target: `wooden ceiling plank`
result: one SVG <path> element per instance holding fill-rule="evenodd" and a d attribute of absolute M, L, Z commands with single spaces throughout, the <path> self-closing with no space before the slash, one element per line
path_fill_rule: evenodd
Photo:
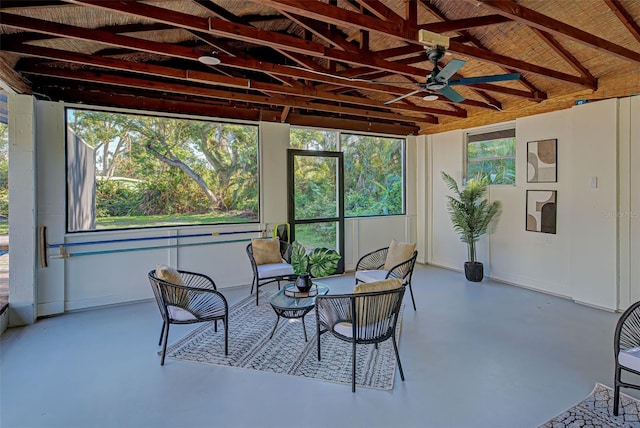
<path fill-rule="evenodd" d="M 533 27 L 557 36 L 566 37 L 576 42 L 593 48 L 602 52 L 614 55 L 625 60 L 640 63 L 640 53 L 628 49 L 604 39 L 533 10 L 520 5 L 514 2 L 508 2 L 496 0 L 465 0 L 484 8 L 506 16 L 522 24 Z"/>
<path fill-rule="evenodd" d="M 579 60 L 574 56 L 551 35 L 532 26 L 531 30 L 539 37 L 571 66 L 583 76 L 592 80 L 595 86 L 596 79 L 585 66 L 581 64 Z"/>
<path fill-rule="evenodd" d="M 419 118 L 374 110 L 317 103 L 288 97 L 276 98 L 225 91 L 202 87 L 195 87 L 183 84 L 120 76 L 106 73 L 97 73 L 85 71 L 72 71 L 40 66 L 36 66 L 23 69 L 21 71 L 31 75 L 41 75 L 51 77 L 59 77 L 67 79 L 135 88 L 163 92 L 169 92 L 208 98 L 242 101 L 252 103 L 268 105 L 288 106 L 339 114 L 347 114 L 374 119 L 379 119 L 413 123 L 419 121 L 437 123 L 438 119 L 425 116 Z"/>
<path fill-rule="evenodd" d="M 635 38 L 640 43 L 640 25 L 634 21 L 633 17 L 629 13 L 624 7 L 619 0 L 604 0 L 607 5 L 614 13 L 623 24 L 628 30 Z"/>
<path fill-rule="evenodd" d="M 494 15 L 489 15 L 453 20 L 447 19 L 446 21 L 420 25 L 417 28 L 424 29 L 438 33 L 453 32 L 472 28 L 489 26 L 513 21 L 509 18 L 498 14 Z"/>
<path fill-rule="evenodd" d="M 209 0 L 191 0 L 204 8 L 208 11 L 212 13 L 217 17 L 231 22 L 236 22 L 246 24 L 249 22 L 245 20 L 228 11 L 224 8 Z"/>
<path fill-rule="evenodd" d="M 67 5 L 64 1 L 48 0 L 3 0 L 0 4 L 0 9 L 5 9 L 18 8 L 22 9 L 29 8 L 52 7 L 66 6 Z"/>

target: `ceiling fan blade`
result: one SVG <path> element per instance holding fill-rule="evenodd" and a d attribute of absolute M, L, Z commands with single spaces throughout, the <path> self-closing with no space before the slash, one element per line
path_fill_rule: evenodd
<path fill-rule="evenodd" d="M 435 81 L 442 82 L 446 81 L 458 71 L 467 61 L 456 59 L 451 59 L 437 74 L 437 75 L 433 77 Z"/>
<path fill-rule="evenodd" d="M 416 94 L 425 90 L 423 88 L 419 88 L 421 89 L 418 89 L 398 97 L 384 103 L 384 105 L 387 105 L 401 100 L 408 97 Z"/>
<path fill-rule="evenodd" d="M 436 91 L 453 102 L 460 102 L 464 101 L 465 98 L 463 96 L 453 89 L 447 86 L 443 88 Z"/>
<path fill-rule="evenodd" d="M 481 83 L 496 82 L 503 81 L 516 80 L 520 78 L 520 73 L 512 73 L 506 74 L 484 76 L 461 78 L 455 79 L 451 79 L 448 84 L 451 86 L 456 85 L 464 85 Z"/>

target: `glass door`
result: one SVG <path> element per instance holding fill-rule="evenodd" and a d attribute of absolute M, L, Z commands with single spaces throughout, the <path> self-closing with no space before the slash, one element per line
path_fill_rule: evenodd
<path fill-rule="evenodd" d="M 289 149 L 287 162 L 288 221 L 291 226 L 291 241 L 295 240 L 309 250 L 319 247 L 324 247 L 336 250 L 342 257 L 338 265 L 336 273 L 344 273 L 344 177 L 343 154 L 339 152 Z"/>

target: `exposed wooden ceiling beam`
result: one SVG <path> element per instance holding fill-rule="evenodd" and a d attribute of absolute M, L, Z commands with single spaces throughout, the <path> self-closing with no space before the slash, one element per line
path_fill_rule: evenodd
<path fill-rule="evenodd" d="M 442 21 L 449 21 L 445 13 L 436 6 L 426 0 L 420 0 L 421 4 L 427 9 L 427 11 Z M 533 93 L 535 93 L 535 99 L 546 99 L 547 95 L 530 82 L 522 73 L 518 81 L 526 87 Z M 488 50 L 478 38 L 472 35 L 467 29 L 458 31 L 457 34 L 469 39 L 470 42 L 477 47 Z M 504 66 L 499 66 L 508 73 L 512 73 L 518 71 Z M 487 100 L 493 105 L 500 109 L 503 107 L 499 104 L 495 104 L 495 98 L 493 101 Z M 486 95 L 481 93 L 484 98 Z"/>
<path fill-rule="evenodd" d="M 341 61 L 352 64 L 360 64 L 401 74 L 419 76 L 424 73 L 421 69 L 397 64 L 377 57 L 371 53 L 354 55 L 335 48 L 329 48 L 319 43 L 305 40 L 296 37 L 263 30 L 244 25 L 213 18 L 208 19 L 173 11 L 171 14 L 167 14 L 166 9 L 151 5 L 129 1 L 107 2 L 96 0 L 68 0 L 69 2 L 114 11 L 120 13 L 167 23 L 191 30 L 202 31 L 225 36 L 250 43 L 258 44 L 312 56 Z M 305 2 L 315 4 L 317 2 Z M 326 5 L 337 9 L 337 7 Z M 382 22 L 375 18 L 377 22 Z"/>
<path fill-rule="evenodd" d="M 404 24 L 404 19 L 384 4 L 378 0 L 354 0 L 359 4 L 365 9 L 372 13 L 372 14 L 385 21 L 388 21 L 402 25 Z"/>
<path fill-rule="evenodd" d="M 528 26 L 537 28 L 541 30 L 560 37 L 566 37 L 576 42 L 636 63 L 640 63 L 640 53 L 631 50 L 594 35 L 586 31 L 577 28 L 528 8 L 520 5 L 514 2 L 501 0 L 465 0 L 471 3 L 484 8 L 508 17 L 518 22 Z"/>
<path fill-rule="evenodd" d="M 311 116 L 294 113 L 290 113 L 287 119 L 291 125 L 324 128 L 349 130 L 353 131 L 377 133 L 395 135 L 415 135 L 419 132 L 420 128 L 416 126 L 412 127 L 404 125 L 399 125 L 371 122 L 353 120 L 353 119 L 334 118 L 319 116 Z"/>
<path fill-rule="evenodd" d="M 287 12 L 283 12 L 284 15 L 297 24 L 315 34 L 319 38 L 323 40 L 332 46 L 335 46 L 346 51 L 355 52 L 358 50 L 357 46 L 349 42 L 344 38 L 329 30 L 329 28 L 324 28 L 316 21 L 294 14 Z"/>
<path fill-rule="evenodd" d="M 338 114 L 345 114 L 364 117 L 371 119 L 379 119 L 411 123 L 418 121 L 429 123 L 438 123 L 437 117 L 423 116 L 419 118 L 367 109 L 348 107 L 306 101 L 290 97 L 284 98 L 273 98 L 236 92 L 224 91 L 203 87 L 197 87 L 189 85 L 146 79 L 126 77 L 107 73 L 97 73 L 85 71 L 73 71 L 43 66 L 21 68 L 22 72 L 32 75 L 40 75 L 50 77 L 57 77 L 82 81 L 105 84 L 163 92 L 168 92 L 199 97 L 211 98 L 240 101 L 265 105 L 289 106 Z"/>
<path fill-rule="evenodd" d="M 633 17 L 629 13 L 624 7 L 619 0 L 604 0 L 607 5 L 614 13 L 623 24 L 635 38 L 640 43 L 640 25 L 634 21 Z"/>
<path fill-rule="evenodd" d="M 596 79 L 584 65 L 551 35 L 536 28 L 530 28 L 539 37 L 581 75 L 592 80 L 596 85 Z"/>
<path fill-rule="evenodd" d="M 446 20 L 445 22 L 441 22 L 419 25 L 417 28 L 424 29 L 438 33 L 453 32 L 473 28 L 489 26 L 513 21 L 507 17 L 497 14 L 495 15 L 488 15 L 476 17 L 459 19 L 457 20 Z"/>
<path fill-rule="evenodd" d="M 391 36 L 409 43 L 418 44 L 417 30 L 406 23 L 402 26 L 363 15 L 321 2 L 297 0 L 255 0 L 262 4 L 266 4 L 276 9 L 290 11 L 323 21 L 335 23 L 339 25 L 356 27 L 362 29 L 367 29 Z M 543 76 L 587 87 L 591 89 L 596 89 L 589 79 L 560 72 L 481 49 L 468 46 L 450 39 L 449 51 L 469 56 L 479 60 L 509 67 L 520 71 L 529 72 Z"/>
<path fill-rule="evenodd" d="M 556 80 L 567 82 L 586 87 L 590 89 L 596 90 L 597 86 L 588 78 L 580 76 L 575 76 L 532 64 L 524 63 L 516 59 L 478 48 L 466 45 L 456 42 L 450 41 L 450 50 L 454 51 L 472 58 L 483 60 L 508 67 L 523 72 L 530 72 L 542 76 Z"/>
<path fill-rule="evenodd" d="M 342 102 L 365 107 L 382 108 L 408 113 L 433 114 L 460 117 L 467 116 L 456 111 L 393 104 L 384 106 L 378 101 L 357 97 L 336 95 L 332 93 L 320 91 L 307 86 L 291 88 L 280 85 L 253 81 L 246 79 L 192 70 L 177 69 L 158 65 L 139 63 L 110 58 L 100 57 L 26 45 L 13 46 L 9 45 L 5 48 L 11 52 L 47 59 L 101 67 L 119 71 L 130 72 L 152 76 L 202 83 L 213 85 L 258 91 L 281 95 L 285 95 Z"/>

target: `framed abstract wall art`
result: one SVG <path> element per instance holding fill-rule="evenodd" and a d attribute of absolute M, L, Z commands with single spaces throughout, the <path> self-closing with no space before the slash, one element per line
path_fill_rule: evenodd
<path fill-rule="evenodd" d="M 546 139 L 548 140 L 532 141 L 527 143 L 527 182 L 532 183 L 544 183 L 557 182 L 557 139 Z"/>
<path fill-rule="evenodd" d="M 526 199 L 526 231 L 556 234 L 556 215 L 557 191 L 545 190 L 527 190 Z"/>

